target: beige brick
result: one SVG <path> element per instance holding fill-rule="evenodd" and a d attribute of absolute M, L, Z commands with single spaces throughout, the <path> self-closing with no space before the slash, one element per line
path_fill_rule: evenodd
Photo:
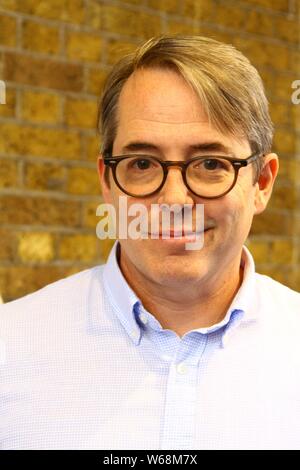
<path fill-rule="evenodd" d="M 151 8 L 162 11 L 167 13 L 178 14 L 180 13 L 180 6 L 178 1 L 176 0 L 163 0 L 165 1 L 157 0 L 147 0 L 147 5 Z"/>
<path fill-rule="evenodd" d="M 285 159 L 281 159 L 279 163 L 279 170 L 277 180 L 277 182 L 279 178 L 283 181 L 288 181 L 289 183 L 293 182 L 290 180 L 289 170 L 290 168 L 290 164 L 291 160 Z"/>
<path fill-rule="evenodd" d="M 15 256 L 15 238 L 16 240 L 15 234 L 12 230 L 0 229 L 0 237 L 1 241 L 0 246 L 0 260 L 3 261 L 13 261 Z"/>
<path fill-rule="evenodd" d="M 0 0 L 0 6 L 1 8 L 14 11 L 17 10 L 17 4 L 18 0 Z"/>
<path fill-rule="evenodd" d="M 83 220 L 83 227 L 92 229 L 96 235 L 96 230 L 98 224 L 102 218 L 96 215 L 96 211 L 99 205 L 103 204 L 103 201 L 99 199 L 95 201 L 88 201 L 84 203 Z M 111 239 L 107 239 L 101 240 L 97 238 L 100 244 L 102 249 L 103 257 L 105 258 L 107 254 L 107 250 L 111 248 L 116 238 Z"/>
<path fill-rule="evenodd" d="M 23 48 L 28 50 L 50 54 L 58 54 L 60 50 L 60 45 L 59 32 L 58 28 L 42 25 L 35 22 L 29 21 L 25 21 L 23 25 L 23 33 L 22 40 Z"/>
<path fill-rule="evenodd" d="M 44 157 L 52 157 L 68 159 L 79 159 L 81 154 L 81 144 L 80 133 L 73 131 L 68 131 L 57 129 L 49 129 L 26 126 L 22 126 L 14 124 L 0 123 L 0 153 L 11 155 L 28 155 Z"/>
<path fill-rule="evenodd" d="M 300 157 L 300 135 L 298 134 L 297 133 L 296 144 L 296 148 L 295 157 L 299 159 Z"/>
<path fill-rule="evenodd" d="M 6 103 L 4 104 L 0 104 L 0 116 L 5 117 L 14 117 L 16 112 L 16 92 L 14 89 L 6 88 Z"/>
<path fill-rule="evenodd" d="M 16 44 L 16 30 L 17 32 L 16 23 L 16 19 L 11 17 L 0 14 L 0 26 L 1 24 L 0 33 L 0 45 L 6 45 L 4 46 L 14 47 Z"/>
<path fill-rule="evenodd" d="M 16 187 L 18 184 L 18 166 L 16 161 L 14 161 L 7 159 L 0 159 L 0 188 Z"/>
<path fill-rule="evenodd" d="M 300 238 L 300 213 L 297 215 L 295 215 L 294 222 L 294 232 L 295 236 L 297 236 L 299 240 Z M 299 262 L 300 264 L 300 259 Z"/>
<path fill-rule="evenodd" d="M 113 64 L 126 55 L 133 52 L 137 49 L 137 45 L 133 43 L 126 42 L 114 40 L 109 40 L 107 46 L 107 61 L 109 64 Z"/>
<path fill-rule="evenodd" d="M 285 46 L 276 44 L 270 44 L 266 43 L 261 40 L 254 40 L 237 35 L 233 41 L 234 45 L 240 50 L 252 61 L 255 66 L 260 67 L 270 67 L 276 70 L 284 71 L 289 70 L 291 51 Z"/>
<path fill-rule="evenodd" d="M 270 257 L 269 261 L 272 263 L 281 264 L 291 264 L 293 260 L 293 242 L 290 240 L 276 240 L 271 242 L 270 253 Z"/>
<path fill-rule="evenodd" d="M 83 226 L 89 228 L 93 228 L 96 230 L 97 223 L 99 222 L 99 218 L 96 214 L 96 210 L 98 206 L 102 201 L 100 199 L 96 199 L 98 200 L 92 201 L 83 202 Z"/>
<path fill-rule="evenodd" d="M 298 270 L 292 272 L 291 274 L 291 278 L 288 283 L 288 287 L 289 287 L 299 293 L 300 293 L 300 269 L 298 266 Z"/>
<path fill-rule="evenodd" d="M 67 97 L 65 107 L 65 121 L 68 126 L 88 128 L 96 129 L 97 125 L 97 119 L 98 105 L 95 100 L 87 100 L 68 98 Z"/>
<path fill-rule="evenodd" d="M 97 250 L 98 241 L 95 234 L 90 235 L 90 234 L 73 234 L 71 235 L 66 235 L 62 236 L 59 245 L 59 258 L 65 260 L 78 261 L 82 261 L 89 262 L 95 260 L 99 252 L 98 248 Z"/>
<path fill-rule="evenodd" d="M 43 163 L 45 164 L 27 162 L 25 165 L 24 174 L 24 183 L 25 187 L 29 189 L 40 190 L 45 190 L 64 191 L 65 187 L 66 175 L 66 170 L 63 165 L 56 165 L 48 163 Z"/>
<path fill-rule="evenodd" d="M 288 12 L 289 10 L 289 0 L 271 0 L 273 1 L 267 0 L 247 0 L 248 3 L 251 4 L 264 7 L 275 10 L 279 11 Z"/>
<path fill-rule="evenodd" d="M 290 100 L 291 92 L 290 94 L 291 86 L 291 82 L 288 76 L 279 75 L 279 73 L 274 74 L 274 71 L 267 68 L 260 67 L 259 72 L 263 82 L 267 96 L 270 101 L 278 99 L 285 100 Z M 276 84 L 277 81 L 281 81 L 283 82 L 279 85 Z"/>
<path fill-rule="evenodd" d="M 0 290 L 4 300 L 7 302 L 18 298 L 35 291 L 51 283 L 68 276 L 73 269 L 69 267 L 45 265 L 47 266 L 23 266 L 15 265 L 17 266 L 5 267 L 0 267 Z"/>
<path fill-rule="evenodd" d="M 251 240 L 247 242 L 247 246 L 250 251 L 254 257 L 255 263 L 265 263 L 269 261 L 269 249 L 270 245 L 268 241 L 252 240 Z"/>
<path fill-rule="evenodd" d="M 254 216 L 253 223 L 251 228 L 250 235 L 273 235 L 290 236 L 293 232 L 293 228 L 291 223 L 291 219 L 290 215 L 286 214 L 278 213 L 272 211 L 271 207 L 263 213 L 259 215 Z"/>
<path fill-rule="evenodd" d="M 14 224 L 43 225 L 50 226 L 75 227 L 79 227 L 80 209 L 80 203 L 77 201 L 71 201 L 38 197 L 27 196 L 0 195 L 0 223 Z"/>
<path fill-rule="evenodd" d="M 300 184 L 299 176 L 300 172 L 300 161 L 296 160 L 280 159 L 280 163 L 279 172 L 278 176 L 284 181 L 290 184 L 290 185 L 294 185 L 296 186 Z"/>
<path fill-rule="evenodd" d="M 223 25 L 230 28 L 238 29 L 245 28 L 245 25 L 248 21 L 248 16 L 246 11 L 239 8 L 235 5 L 231 7 L 224 4 L 220 4 L 216 9 L 213 16 L 213 22 L 219 25 Z"/>
<path fill-rule="evenodd" d="M 274 136 L 274 151 L 278 153 L 283 155 L 288 154 L 294 154 L 296 149 L 296 141 L 295 134 L 289 130 L 287 129 L 277 129 Z"/>
<path fill-rule="evenodd" d="M 90 68 L 88 69 L 87 80 L 87 92 L 95 95 L 98 97 L 100 97 L 106 77 L 108 73 L 108 72 L 103 70 L 99 68 Z"/>
<path fill-rule="evenodd" d="M 32 91 L 24 91 L 22 95 L 22 100 L 21 115 L 23 119 L 28 121 L 35 122 L 53 123 L 57 123 L 61 121 L 60 102 L 60 98 L 58 95 L 47 93 Z"/>
<path fill-rule="evenodd" d="M 298 43 L 299 39 L 299 25 L 297 21 L 298 20 L 280 17 L 276 17 L 274 18 L 275 30 L 275 37 L 284 41 L 287 41 L 293 43 Z"/>
<path fill-rule="evenodd" d="M 95 163 L 95 169 L 74 167 L 69 169 L 68 178 L 67 191 L 72 194 L 96 195 L 101 194 L 101 190 L 97 172 L 96 165 Z"/>
<path fill-rule="evenodd" d="M 275 81 L 274 72 L 269 69 L 265 69 L 261 67 L 259 71 L 259 73 L 262 79 L 266 94 L 268 99 L 271 100 L 276 98 L 277 92 L 274 82 Z"/>
<path fill-rule="evenodd" d="M 295 79 L 295 74 L 290 74 L 292 75 L 275 75 L 273 78 L 273 87 L 272 91 L 273 95 L 278 97 L 278 98 L 286 100 L 290 103 L 291 103 L 291 97 L 294 90 L 292 88 L 292 84 Z"/>
<path fill-rule="evenodd" d="M 97 136 L 87 136 L 85 137 L 86 147 L 86 155 L 87 159 L 95 163 L 96 164 L 99 153 L 100 155 L 101 141 L 100 136 L 96 135 Z"/>
<path fill-rule="evenodd" d="M 102 15 L 102 26 L 105 31 L 144 38 L 148 38 L 156 35 L 161 34 L 161 22 L 159 16 L 137 11 L 126 10 L 119 7 L 108 5 L 103 5 Z"/>
<path fill-rule="evenodd" d="M 292 52 L 287 46 L 282 46 L 270 44 L 264 44 L 265 54 L 264 59 L 262 65 L 266 66 L 270 66 L 275 69 L 284 71 L 291 70 L 290 64 Z"/>
<path fill-rule="evenodd" d="M 300 130 L 300 103 L 298 104 L 293 104 L 291 107 L 291 117 L 292 125 L 295 130 L 299 132 Z M 299 90 L 299 100 L 300 98 L 300 88 Z"/>
<path fill-rule="evenodd" d="M 60 90 L 73 91 L 77 92 L 83 90 L 83 70 L 81 65 L 66 63 L 48 59 L 39 59 L 15 53 L 7 53 L 4 54 L 4 80 L 7 80 L 19 83 L 56 89 Z"/>
<path fill-rule="evenodd" d="M 298 205 L 297 200 L 297 194 L 295 186 L 282 186 L 278 184 L 275 184 L 272 195 L 272 201 L 271 203 L 273 208 L 292 210 L 292 209 L 296 209 Z"/>
<path fill-rule="evenodd" d="M 189 17 L 193 19 L 198 20 L 209 21 L 215 17 L 217 9 L 223 6 L 218 4 L 213 0 L 186 0 L 183 2 L 181 2 L 182 12 L 183 16 Z"/>
<path fill-rule="evenodd" d="M 300 161 L 298 160 L 294 160 L 289 162 L 288 175 L 290 179 L 294 184 L 299 186 L 300 182 L 299 178 L 300 172 Z"/>
<path fill-rule="evenodd" d="M 103 261 L 104 264 L 107 260 L 110 252 L 115 242 L 115 240 L 113 239 L 106 239 L 104 240 L 98 240 L 99 245 L 100 243 L 101 254 L 102 254 L 101 258 Z"/>
<path fill-rule="evenodd" d="M 101 30 L 102 28 L 103 17 L 102 4 L 99 3 L 98 0 L 89 0 L 86 7 L 86 21 L 88 25 L 92 28 L 96 30 Z"/>
<path fill-rule="evenodd" d="M 67 35 L 66 42 L 66 47 L 67 57 L 70 59 L 86 61 L 94 62 L 98 62 L 101 60 L 102 52 L 103 47 L 102 40 L 99 36 L 91 33 L 81 32 L 77 32 L 69 31 Z"/>
<path fill-rule="evenodd" d="M 100 0 L 90 0 L 87 2 L 86 9 L 86 21 L 89 27 L 90 27 L 98 31 L 103 29 L 103 16 L 104 18 L 103 4 L 98 1 Z M 126 0 L 126 3 L 129 4 L 141 6 L 141 0 Z"/>
<path fill-rule="evenodd" d="M 233 43 L 232 39 L 234 33 L 225 31 L 227 32 L 212 29 L 200 24 L 201 25 L 195 27 L 194 32 L 196 34 L 202 35 L 203 36 L 207 36 L 215 40 L 226 43 L 231 44 Z"/>
<path fill-rule="evenodd" d="M 37 16 L 45 18 L 77 23 L 83 23 L 85 16 L 85 7 L 84 0 L 53 0 L 49 1 L 45 0 L 1 0 L 0 5 L 4 8 L 34 16 Z"/>
<path fill-rule="evenodd" d="M 249 11 L 251 12 L 246 12 L 247 19 L 245 22 L 245 30 L 248 32 L 255 33 L 272 37 L 274 34 L 274 20 L 273 16 L 253 10 Z"/>
<path fill-rule="evenodd" d="M 271 118 L 275 126 L 285 126 L 290 124 L 291 106 L 281 102 L 270 102 L 270 110 Z"/>
<path fill-rule="evenodd" d="M 300 54 L 299 50 L 291 50 L 290 59 L 290 69 L 297 74 L 297 78 L 298 77 L 300 76 Z M 299 44 L 300 42 L 300 32 L 299 34 Z M 299 31 L 300 29 L 300 23 L 299 25 Z"/>
<path fill-rule="evenodd" d="M 292 287 L 292 288 L 298 292 L 300 292 L 300 262 L 297 268 L 297 270 L 295 274 L 295 278 L 294 283 Z"/>
<path fill-rule="evenodd" d="M 23 262 L 48 262 L 54 258 L 54 235 L 49 233 L 43 232 L 26 232 L 18 235 L 18 255 L 19 259 Z"/>
<path fill-rule="evenodd" d="M 167 21 L 166 28 L 166 33 L 174 35 L 178 34 L 189 35 L 195 33 L 197 33 L 197 29 L 193 25 L 177 20 L 173 20 L 169 18 L 167 18 L 166 23 Z"/>

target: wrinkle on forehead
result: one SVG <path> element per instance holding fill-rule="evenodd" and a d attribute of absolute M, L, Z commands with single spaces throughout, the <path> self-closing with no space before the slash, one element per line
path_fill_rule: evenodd
<path fill-rule="evenodd" d="M 151 121 L 172 122 L 182 122 L 207 121 L 207 117 L 199 98 L 195 91 L 185 81 L 180 75 L 173 71 L 156 69 L 138 71 L 131 75 L 125 84 L 121 92 L 119 100 L 118 113 L 119 120 L 134 118 L 143 119 Z"/>
<path fill-rule="evenodd" d="M 233 139 L 243 145 L 247 144 L 244 136 L 225 134 L 215 127 L 210 121 L 197 94 L 178 73 L 167 69 L 146 69 L 134 72 L 125 83 L 120 95 L 117 114 L 117 132 L 115 144 L 123 146 L 124 140 L 139 138 L 143 140 L 156 139 L 166 139 L 171 143 L 179 145 L 182 139 L 192 141 L 201 139 L 217 138 L 227 143 Z"/>

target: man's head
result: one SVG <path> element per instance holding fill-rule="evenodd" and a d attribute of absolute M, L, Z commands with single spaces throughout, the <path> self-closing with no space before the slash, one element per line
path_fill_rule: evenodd
<path fill-rule="evenodd" d="M 99 117 L 99 124 L 102 131 L 102 154 L 111 156 L 132 153 L 148 154 L 162 160 L 183 161 L 198 156 L 219 155 L 245 159 L 255 152 L 263 155 L 255 169 L 254 164 L 241 168 L 236 184 L 229 193 L 218 199 L 207 199 L 193 195 L 184 184 L 180 168 L 170 168 L 165 184 L 159 192 L 142 200 L 128 196 L 128 205 L 142 201 L 149 210 L 152 203 L 204 205 L 206 231 L 203 249 L 198 252 L 184 252 L 180 243 L 162 240 L 121 240 L 123 258 L 127 271 L 137 271 L 154 282 L 175 284 L 184 280 L 212 279 L 220 269 L 236 262 L 251 226 L 253 215 L 262 212 L 267 205 L 278 168 L 277 156 L 270 153 L 272 141 L 272 127 L 262 83 L 258 73 L 245 57 L 231 46 L 202 37 L 164 37 L 150 40 L 135 53 L 123 58 L 110 73 L 105 87 Z M 118 197 L 123 194 L 99 159 L 99 168 L 105 200 L 118 206 Z M 195 146 L 202 146 L 201 152 L 195 150 Z"/>
<path fill-rule="evenodd" d="M 222 43 L 205 37 L 195 36 L 178 36 L 153 38 L 148 41 L 133 53 L 126 56 L 115 65 L 107 79 L 99 112 L 98 126 L 102 134 L 102 154 L 111 153 L 118 126 L 118 104 L 121 91 L 124 85 L 133 72 L 141 69 L 157 67 L 176 71 L 195 91 L 211 124 L 225 134 L 231 134 L 238 138 L 243 136 L 248 140 L 252 153 L 257 152 L 263 155 L 271 150 L 273 131 L 273 126 L 269 115 L 268 104 L 261 79 L 257 71 L 243 54 L 230 45 Z M 257 162 L 255 176 L 257 177 L 263 164 L 262 159 Z"/>

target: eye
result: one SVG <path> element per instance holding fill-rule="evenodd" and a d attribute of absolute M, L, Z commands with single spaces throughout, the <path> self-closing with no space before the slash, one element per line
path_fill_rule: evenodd
<path fill-rule="evenodd" d="M 215 159 L 207 159 L 203 161 L 203 165 L 206 170 L 214 170 L 219 169 L 223 169 L 228 166 L 226 165 L 224 165 L 224 161 L 223 160 Z"/>
<path fill-rule="evenodd" d="M 137 168 L 141 170 L 145 170 L 150 168 L 152 164 L 152 162 L 150 160 L 146 159 L 136 159 L 133 163 L 132 161 L 132 166 Z"/>
<path fill-rule="evenodd" d="M 127 162 L 128 170 L 132 170 L 143 171 L 156 169 L 159 167 L 158 163 L 151 159 L 152 158 L 133 157 L 133 158 L 128 160 Z"/>

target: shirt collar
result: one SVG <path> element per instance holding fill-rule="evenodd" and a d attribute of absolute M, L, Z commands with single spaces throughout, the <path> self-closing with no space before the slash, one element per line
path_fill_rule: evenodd
<path fill-rule="evenodd" d="M 141 338 L 142 332 L 135 318 L 136 307 L 140 302 L 138 298 L 125 279 L 118 264 L 120 245 L 118 241 L 116 241 L 113 246 L 109 255 L 106 265 L 104 266 L 103 279 L 104 287 L 110 299 L 111 304 L 114 308 L 121 323 L 132 340 L 135 344 L 139 344 Z"/>
<path fill-rule="evenodd" d="M 257 321 L 259 309 L 259 298 L 256 289 L 255 264 L 252 255 L 245 245 L 243 246 L 241 260 L 241 265 L 243 268 L 243 281 L 227 312 L 227 315 L 235 314 L 234 318 L 231 316 L 231 322 L 227 324 L 222 339 L 222 346 L 224 347 L 236 329 L 237 326 L 242 323 L 251 323 Z"/>
<path fill-rule="evenodd" d="M 120 246 L 117 240 L 112 248 L 105 266 L 103 276 L 104 287 L 112 305 L 121 323 L 132 340 L 136 345 L 140 343 L 142 332 L 137 316 L 140 308 L 145 312 L 139 299 L 135 293 L 128 284 L 122 273 L 118 263 Z M 252 322 L 257 319 L 258 311 L 258 298 L 255 291 L 255 266 L 253 258 L 249 250 L 243 245 L 241 260 L 241 265 L 243 268 L 243 281 L 226 314 L 222 321 L 207 328 L 202 328 L 192 331 L 198 331 L 202 333 L 210 333 L 226 325 L 223 337 L 223 346 L 237 325 L 241 322 Z M 151 324 L 158 323 L 154 318 Z"/>
<path fill-rule="evenodd" d="M 255 264 L 252 256 L 250 252 L 245 245 L 242 249 L 241 263 L 242 268 L 243 266 L 243 279 L 242 283 L 229 308 L 230 311 L 237 309 L 245 311 L 244 321 L 251 321 L 257 319 L 258 311 L 258 298 L 256 294 Z"/>

